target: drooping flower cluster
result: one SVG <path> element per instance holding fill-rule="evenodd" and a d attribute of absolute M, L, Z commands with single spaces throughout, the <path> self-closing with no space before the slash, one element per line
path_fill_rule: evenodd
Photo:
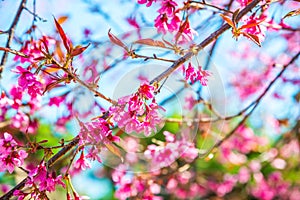
<path fill-rule="evenodd" d="M 161 32 L 165 34 L 169 31 L 172 32 L 178 30 L 180 23 L 181 20 L 180 19 L 177 11 L 176 10 L 177 3 L 172 0 L 161 1 L 161 7 L 158 11 L 159 14 L 155 20 L 155 27 L 157 28 L 159 32 Z"/>
<path fill-rule="evenodd" d="M 206 71 L 208 70 L 203 70 L 201 66 L 200 65 L 197 70 L 195 67 L 193 67 L 191 63 L 189 63 L 187 68 L 185 70 L 184 68 L 184 73 L 186 81 L 190 81 L 192 83 L 196 83 L 194 82 L 198 81 L 204 86 L 206 86 L 208 81 L 208 76 L 210 76 L 210 72 Z"/>
<path fill-rule="evenodd" d="M 138 0 L 137 2 L 140 4 L 146 4 L 147 7 L 150 7 L 154 1 L 155 2 L 157 1 L 155 0 Z"/>
<path fill-rule="evenodd" d="M 151 160 L 151 169 L 154 170 L 160 169 L 160 168 L 169 166 L 170 165 L 176 160 L 179 158 L 183 159 L 187 162 L 192 162 L 198 155 L 198 151 L 195 147 L 194 143 L 191 142 L 183 138 L 179 140 L 176 140 L 175 135 L 167 131 L 162 132 L 165 136 L 166 142 L 162 145 L 156 145 L 154 144 L 148 145 L 147 149 L 144 153 L 146 158 L 150 160 Z"/>
<path fill-rule="evenodd" d="M 158 126 L 162 121 L 158 111 L 160 107 L 158 105 L 155 100 L 154 94 L 155 88 L 147 83 L 143 83 L 140 87 L 137 92 L 129 96 L 123 97 L 118 100 L 118 104 L 110 107 L 110 114 L 112 115 L 112 119 L 116 122 L 119 128 L 123 128 L 128 133 L 134 132 L 139 133 L 143 132 L 146 136 L 150 135 L 152 131 L 156 131 L 156 126 Z M 149 100 L 151 102 L 148 104 Z"/>
<path fill-rule="evenodd" d="M 23 150 L 18 150 L 18 145 L 17 143 L 9 133 L 5 132 L 2 139 L 0 139 L 0 172 L 2 172 L 6 170 L 10 173 L 12 173 L 13 172 L 15 167 L 20 167 L 23 165 L 24 161 L 28 154 Z"/>
<path fill-rule="evenodd" d="M 112 135 L 112 131 L 110 130 L 109 123 L 105 120 L 101 118 L 98 119 L 98 120 L 90 122 L 84 123 L 80 122 L 81 128 L 79 135 L 80 140 L 79 144 L 82 145 L 86 145 L 84 146 L 90 145 L 89 151 L 86 157 L 99 162 L 101 162 L 101 160 L 99 156 L 99 154 L 104 146 L 102 145 L 109 145 L 113 142 L 117 142 L 119 141 L 119 137 L 115 136 Z M 84 159 L 84 155 L 82 154 L 83 158 L 81 159 Z M 83 160 L 79 160 L 79 162 L 82 161 Z M 83 164 L 87 165 L 86 163 Z M 82 165 L 81 168 L 83 167 Z M 87 167 L 86 165 L 85 168 Z"/>
<path fill-rule="evenodd" d="M 160 7 L 157 11 L 159 14 L 154 21 L 154 24 L 158 31 L 159 32 L 164 34 L 168 33 L 172 33 L 175 32 L 175 41 L 178 43 L 188 42 L 192 40 L 197 32 L 190 27 L 190 22 L 187 17 L 183 20 L 181 20 L 180 14 L 181 11 L 177 3 L 173 0 L 161 0 L 160 3 Z M 156 0 L 138 0 L 139 5 L 140 4 L 146 4 L 147 7 L 151 6 L 153 2 L 156 2 Z"/>
<path fill-rule="evenodd" d="M 83 151 L 82 151 L 79 158 L 77 160 L 74 164 L 74 168 L 80 171 L 82 170 L 86 170 L 87 168 L 91 168 L 91 165 L 90 164 L 85 157 Z"/>
<path fill-rule="evenodd" d="M 55 172 L 51 173 L 48 170 L 45 162 L 43 160 L 43 162 L 31 170 L 30 171 L 28 175 L 28 178 L 26 182 L 26 186 L 33 188 L 33 190 L 30 194 L 32 199 L 40 199 L 40 195 L 41 195 L 45 192 L 51 192 L 55 191 L 56 186 L 60 185 L 64 187 L 65 187 L 65 185 L 62 181 L 62 175 L 56 176 Z"/>
<path fill-rule="evenodd" d="M 23 68 L 19 66 L 17 66 L 15 72 L 19 74 L 20 74 L 20 76 L 18 80 L 18 84 L 20 88 L 24 91 L 27 91 L 31 98 L 36 98 L 37 96 L 42 94 L 42 86 L 41 82 L 38 81 L 35 75 L 26 69 Z"/>

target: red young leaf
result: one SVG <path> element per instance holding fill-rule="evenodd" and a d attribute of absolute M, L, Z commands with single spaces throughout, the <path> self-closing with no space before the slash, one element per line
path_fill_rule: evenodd
<path fill-rule="evenodd" d="M 64 31 L 58 21 L 54 18 L 55 23 L 57 30 L 59 33 L 65 47 L 68 53 L 69 52 L 70 52 L 71 47 L 71 43 L 67 37 Z"/>
<path fill-rule="evenodd" d="M 240 29 L 242 29 L 254 27 L 260 24 L 262 21 L 257 21 L 253 23 L 246 24 L 240 27 Z"/>
<path fill-rule="evenodd" d="M 108 32 L 109 40 L 110 38 L 111 42 L 123 48 L 128 52 L 129 51 L 126 45 L 117 37 L 111 33 L 110 34 L 110 29 Z"/>
<path fill-rule="evenodd" d="M 260 48 L 261 46 L 261 44 L 259 40 L 258 36 L 251 34 L 243 32 L 242 35 L 243 33 L 243 37 L 244 36 L 256 43 Z"/>
<path fill-rule="evenodd" d="M 148 38 L 150 39 L 141 39 L 134 42 L 134 43 L 146 45 L 160 47 L 164 48 L 166 47 L 164 43 L 160 41 L 155 40 Z"/>
<path fill-rule="evenodd" d="M 80 45 L 75 47 L 71 52 L 71 56 L 74 56 L 72 57 L 79 55 L 80 54 L 88 48 L 90 44 L 88 44 L 88 45 L 83 47 L 81 46 Z"/>
<path fill-rule="evenodd" d="M 229 17 L 222 14 L 219 15 L 223 18 L 224 22 L 225 21 L 233 28 L 235 29 L 236 27 L 234 23 Z"/>

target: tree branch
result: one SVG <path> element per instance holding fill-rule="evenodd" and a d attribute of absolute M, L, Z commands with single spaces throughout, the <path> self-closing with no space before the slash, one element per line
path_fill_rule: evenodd
<path fill-rule="evenodd" d="M 10 46 L 12 42 L 15 32 L 16 27 L 18 23 L 22 12 L 25 7 L 27 0 L 21 0 L 21 2 L 18 9 L 14 19 L 10 27 L 7 32 L 8 34 L 8 36 L 5 48 L 10 48 Z M 0 78 L 1 76 L 2 71 L 3 73 L 4 66 L 7 60 L 8 53 L 5 51 L 2 56 L 0 66 Z"/>
<path fill-rule="evenodd" d="M 46 164 L 46 166 L 50 167 L 52 166 L 62 157 L 68 152 L 75 146 L 79 143 L 79 136 L 76 136 L 72 141 L 63 147 L 60 151 L 50 158 Z M 24 179 L 17 185 L 8 192 L 1 197 L 0 196 L 0 200 L 9 200 L 13 195 L 14 191 L 23 189 L 25 185 L 28 178 L 27 176 L 25 179 Z"/>
<path fill-rule="evenodd" d="M 180 58 L 175 62 L 166 70 L 162 73 L 153 79 L 150 83 L 151 84 L 155 83 L 156 81 L 157 83 L 159 82 L 166 77 L 167 77 L 171 74 L 178 68 L 193 56 L 194 54 L 193 52 L 189 52 Z M 231 26 L 227 23 L 223 25 L 223 26 L 213 33 L 199 44 L 197 46 L 197 53 L 201 50 L 207 46 L 222 34 L 227 30 L 231 28 Z M 255 7 L 261 0 L 254 0 L 241 11 L 239 13 L 236 18 L 237 22 L 238 21 L 245 15 Z"/>
<path fill-rule="evenodd" d="M 283 68 L 279 73 L 269 84 L 259 97 L 257 99 L 254 103 L 250 104 L 251 105 L 246 108 L 252 107 L 250 106 L 254 105 L 250 112 L 245 115 L 244 117 L 233 130 L 228 133 L 223 139 L 219 141 L 209 150 L 204 154 L 205 156 L 207 155 L 215 149 L 220 146 L 235 133 L 238 128 L 245 123 L 245 122 L 253 112 L 259 104 L 263 98 L 270 89 L 274 83 L 278 80 L 290 65 L 299 57 L 300 53 L 299 51 L 287 64 L 283 66 Z"/>

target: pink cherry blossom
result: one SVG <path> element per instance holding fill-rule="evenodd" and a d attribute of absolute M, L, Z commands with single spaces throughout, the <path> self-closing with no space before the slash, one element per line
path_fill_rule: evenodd
<path fill-rule="evenodd" d="M 185 101 L 184 108 L 186 110 L 192 110 L 195 105 L 197 102 L 194 97 L 192 93 L 190 93 L 185 97 Z"/>
<path fill-rule="evenodd" d="M 155 0 L 138 0 L 136 1 L 140 4 L 146 4 L 147 7 L 150 7 L 154 1 L 155 2 L 157 1 Z"/>
<path fill-rule="evenodd" d="M 169 17 L 172 17 L 174 14 L 177 4 L 177 3 L 172 0 L 165 0 L 161 2 L 161 8 L 157 11 L 161 14 L 165 14 Z"/>
<path fill-rule="evenodd" d="M 154 98 L 154 90 L 155 90 L 154 86 L 148 84 L 148 83 L 144 83 L 140 85 L 138 92 L 138 94 L 147 99 L 151 99 Z"/>
<path fill-rule="evenodd" d="M 26 69 L 23 68 L 17 65 L 16 70 L 13 71 L 21 75 L 18 80 L 18 84 L 24 91 L 28 91 L 28 94 L 33 98 L 37 97 L 37 95 L 41 95 L 42 93 L 42 83 L 37 80 L 36 76 Z"/>
<path fill-rule="evenodd" d="M 55 106 L 59 107 L 59 105 L 66 99 L 62 96 L 58 96 L 60 97 L 53 97 L 49 99 L 49 106 L 55 105 Z"/>
<path fill-rule="evenodd" d="M 180 20 L 179 16 L 175 14 L 174 16 L 170 18 L 165 14 L 159 14 L 155 20 L 155 24 L 154 24 L 158 31 L 159 32 L 165 34 L 168 32 L 172 32 L 178 30 L 180 23 L 181 20 Z"/>
<path fill-rule="evenodd" d="M 47 170 L 44 160 L 43 162 L 31 170 L 30 171 L 28 175 L 29 178 L 28 179 L 26 183 L 26 185 L 30 187 L 34 184 L 38 186 L 39 191 L 46 191 L 51 192 L 55 191 L 56 186 L 60 185 L 64 187 L 65 187 L 65 185 L 62 181 L 62 177 L 61 175 L 57 176 L 56 175 L 55 173 L 51 173 Z"/>
<path fill-rule="evenodd" d="M 9 133 L 5 132 L 3 136 L 5 137 L 2 139 L 0 139 L 0 170 L 1 172 L 6 170 L 10 173 L 12 173 L 13 172 L 15 167 L 20 167 L 23 165 L 24 161 L 24 160 L 28 155 L 25 150 L 20 150 L 18 149 L 18 145 L 17 143 Z"/>
<path fill-rule="evenodd" d="M 86 159 L 83 152 L 81 152 L 81 154 L 77 161 L 74 163 L 74 168 L 78 169 L 79 170 L 86 170 L 87 168 L 91 168 L 91 165 L 90 164 Z"/>
<path fill-rule="evenodd" d="M 81 129 L 79 135 L 80 139 L 80 143 L 86 145 L 97 145 L 103 143 L 119 142 L 119 138 L 117 136 L 113 136 L 108 123 L 104 119 L 100 118 L 98 120 L 90 122 L 84 123 L 81 122 Z"/>
<path fill-rule="evenodd" d="M 237 0 L 237 2 L 241 5 L 239 6 L 244 7 L 248 5 L 252 0 Z"/>
<path fill-rule="evenodd" d="M 194 29 L 190 27 L 190 23 L 189 20 L 185 20 L 181 25 L 179 28 L 179 29 L 175 36 L 176 40 L 179 44 L 184 44 L 184 43 L 192 41 L 194 39 L 194 35 L 197 35 L 197 33 Z"/>
<path fill-rule="evenodd" d="M 118 104 L 110 107 L 110 113 L 113 119 L 117 124 L 119 128 L 123 128 L 128 133 L 134 132 L 139 133 L 143 132 L 146 136 L 150 135 L 152 131 L 156 131 L 156 126 L 160 124 L 162 120 L 158 111 L 160 108 L 155 101 L 154 94 L 154 87 L 146 83 L 142 83 L 137 92 L 129 96 L 121 97 L 123 98 L 118 99 Z M 150 103 L 147 101 L 151 101 Z"/>
<path fill-rule="evenodd" d="M 206 86 L 208 81 L 208 76 L 210 76 L 210 72 L 206 71 L 208 70 L 203 70 L 201 66 L 198 67 L 198 69 L 196 69 L 191 65 L 193 64 L 189 63 L 187 69 L 185 71 L 185 78 L 187 81 L 191 81 L 193 83 L 197 81 L 198 81 L 204 86 Z"/>

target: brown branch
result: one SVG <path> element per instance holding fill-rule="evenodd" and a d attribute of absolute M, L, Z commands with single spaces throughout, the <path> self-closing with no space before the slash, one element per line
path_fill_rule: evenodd
<path fill-rule="evenodd" d="M 151 81 L 150 84 L 157 83 L 159 82 L 166 77 L 167 77 L 183 64 L 191 58 L 194 54 L 193 52 L 189 52 L 180 58 L 175 62 L 166 70 Z M 204 48 L 214 41 L 222 34 L 227 30 L 231 28 L 231 26 L 226 23 L 223 26 L 213 33 L 199 44 L 197 46 L 197 53 Z M 240 12 L 237 16 L 236 19 L 238 21 L 245 15 L 255 7 L 261 0 L 254 0 L 241 11 Z"/>
<path fill-rule="evenodd" d="M 105 96 L 105 95 L 98 91 L 93 87 L 81 80 L 77 75 L 72 73 L 69 69 L 65 68 L 65 64 L 66 66 L 68 62 L 68 59 L 64 65 L 61 65 L 56 59 L 52 57 L 52 62 L 54 63 L 67 74 L 74 80 L 94 93 L 94 95 L 103 99 L 112 104 L 116 104 L 118 103 L 114 100 L 110 98 Z"/>
<path fill-rule="evenodd" d="M 233 14 L 233 12 L 229 10 L 221 8 L 212 4 L 206 3 L 205 1 L 201 2 L 197 1 L 189 1 L 189 3 L 199 4 L 205 7 L 205 6 L 213 8 L 218 10 L 221 11 Z"/>
<path fill-rule="evenodd" d="M 60 151 L 50 158 L 46 164 L 46 166 L 50 167 L 52 166 L 59 160 L 68 152 L 75 146 L 79 143 L 79 136 L 76 136 L 72 141 L 63 147 Z M 18 190 L 22 190 L 24 187 L 28 178 L 27 176 L 25 179 L 24 179 L 17 185 L 8 192 L 1 197 L 0 196 L 0 200 L 6 200 L 11 199 L 9 198 L 13 196 L 14 191 Z"/>
<path fill-rule="evenodd" d="M 11 25 L 7 31 L 6 31 L 8 34 L 7 42 L 6 43 L 6 48 L 10 48 L 10 46 L 12 42 L 15 32 L 16 27 L 18 23 L 22 12 L 25 7 L 27 0 L 22 0 L 20 4 L 14 19 Z M 8 53 L 6 52 L 4 52 L 1 59 L 0 68 L 0 78 L 1 76 L 2 71 L 3 73 L 4 66 L 7 60 Z"/>
<path fill-rule="evenodd" d="M 273 85 L 282 75 L 291 64 L 299 57 L 300 53 L 299 51 L 284 67 L 283 65 L 283 68 L 275 78 L 273 79 L 262 93 L 255 102 L 255 104 L 249 113 L 247 113 L 244 117 L 233 130 L 228 133 L 223 139 L 219 141 L 209 150 L 203 155 L 205 156 L 207 155 L 215 149 L 220 146 L 235 133 L 238 128 L 245 123 L 245 122 L 253 112 L 259 104 L 263 98 Z M 251 104 L 250 105 L 251 107 Z M 249 109 L 249 106 L 248 107 Z"/>

